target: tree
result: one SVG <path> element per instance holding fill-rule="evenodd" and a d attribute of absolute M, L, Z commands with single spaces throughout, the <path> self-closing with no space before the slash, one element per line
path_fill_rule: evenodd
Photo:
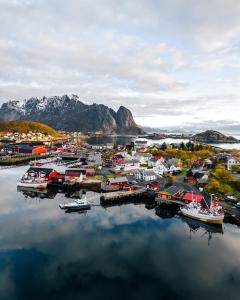
<path fill-rule="evenodd" d="M 186 145 L 182 142 L 181 141 L 180 148 L 180 149 L 185 150 L 186 150 Z"/>
<path fill-rule="evenodd" d="M 236 165 L 233 165 L 231 169 L 232 171 L 233 172 L 240 173 L 240 166 Z"/>
<path fill-rule="evenodd" d="M 161 149 L 164 150 L 168 149 L 167 148 L 167 146 L 165 142 L 161 145 Z"/>
<path fill-rule="evenodd" d="M 209 192 L 218 192 L 220 188 L 220 184 L 219 181 L 213 178 L 211 178 L 208 183 L 206 187 L 206 190 Z"/>

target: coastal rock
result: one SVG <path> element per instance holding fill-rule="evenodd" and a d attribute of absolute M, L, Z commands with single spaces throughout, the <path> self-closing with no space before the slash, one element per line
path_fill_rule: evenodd
<path fill-rule="evenodd" d="M 99 131 L 105 133 L 139 134 L 143 133 L 143 130 L 136 124 L 130 111 L 126 108 L 122 106 L 116 112 L 112 109 L 102 104 L 94 104 L 90 105 L 83 103 L 77 95 L 62 95 L 64 96 L 45 97 L 41 98 L 33 97 L 22 102 L 12 100 L 6 103 L 4 103 L 0 109 L 0 120 L 17 120 L 21 119 L 38 121 L 46 124 L 58 130 L 73 131 L 87 131 L 94 132 Z"/>
<path fill-rule="evenodd" d="M 211 130 L 207 130 L 207 131 L 197 134 L 192 137 L 193 141 L 197 142 L 210 143 L 234 143 L 239 141 L 235 138 L 231 136 L 227 136 L 217 131 Z"/>

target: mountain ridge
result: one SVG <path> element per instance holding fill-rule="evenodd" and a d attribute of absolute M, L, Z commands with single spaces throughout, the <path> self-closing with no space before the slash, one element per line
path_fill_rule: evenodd
<path fill-rule="evenodd" d="M 124 106 L 120 106 L 117 112 L 105 105 L 93 103 L 94 104 L 85 104 L 80 100 L 79 96 L 71 94 L 71 95 L 56 96 L 50 97 L 32 97 L 24 101 L 13 100 L 3 103 L 0 109 L 0 120 L 22 120 L 20 119 L 42 122 L 52 127 L 57 130 L 74 131 L 86 131 L 93 132 L 100 131 L 108 133 L 121 133 L 140 134 L 144 132 L 134 121 L 131 111 Z"/>

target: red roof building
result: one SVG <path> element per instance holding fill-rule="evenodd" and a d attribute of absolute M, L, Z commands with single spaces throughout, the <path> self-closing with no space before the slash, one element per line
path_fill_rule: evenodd
<path fill-rule="evenodd" d="M 203 199 L 203 195 L 199 194 L 196 194 L 192 192 L 186 192 L 183 197 L 182 200 L 186 203 L 188 203 L 194 201 L 198 203 L 202 201 Z"/>

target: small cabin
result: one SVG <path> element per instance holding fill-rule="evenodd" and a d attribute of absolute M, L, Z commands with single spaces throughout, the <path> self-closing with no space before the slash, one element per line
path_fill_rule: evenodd
<path fill-rule="evenodd" d="M 126 186 L 124 185 L 128 184 L 128 180 L 127 177 L 123 176 L 122 177 L 110 178 L 108 179 L 106 183 L 107 185 L 116 186 Z"/>
<path fill-rule="evenodd" d="M 131 185 L 127 186 L 129 185 L 126 186 L 122 189 L 127 192 L 130 191 L 135 191 L 141 189 L 142 189 L 142 187 L 133 185 Z"/>
<path fill-rule="evenodd" d="M 171 200 L 178 200 L 181 196 L 183 192 L 183 189 L 180 187 L 174 185 L 172 186 L 171 186 L 162 191 L 161 190 L 158 194 L 157 192 L 157 197 L 168 200 L 168 199 Z"/>
<path fill-rule="evenodd" d="M 86 169 L 74 168 L 68 168 L 65 172 L 65 181 L 77 181 L 84 177 L 87 173 Z"/>
<path fill-rule="evenodd" d="M 31 143 L 15 143 L 17 144 L 12 144 L 6 145 L 2 148 L 4 152 L 18 153 L 21 154 L 44 154 L 47 152 L 46 147 L 44 144 L 38 143 L 39 144 Z"/>

